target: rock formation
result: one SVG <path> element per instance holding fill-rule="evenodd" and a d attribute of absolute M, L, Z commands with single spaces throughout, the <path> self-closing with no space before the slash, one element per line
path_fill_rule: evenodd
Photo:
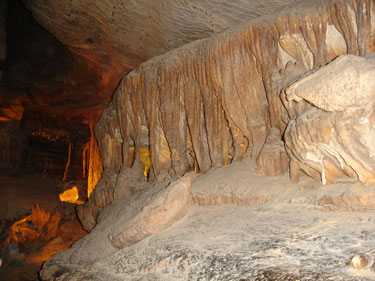
<path fill-rule="evenodd" d="M 292 162 L 296 163 L 299 168 L 309 175 L 325 184 L 345 175 L 356 178 L 365 185 L 375 184 L 374 138 L 375 134 L 374 127 L 374 106 L 375 84 L 373 79 L 375 72 L 375 60 L 373 55 L 362 57 L 347 55 L 340 57 L 313 73 L 301 79 L 286 89 L 287 100 L 295 101 L 304 100 L 316 106 L 300 115 L 294 120 L 290 122 L 285 133 L 285 140 L 288 154 Z M 298 178 L 298 168 L 291 171 L 293 178 Z"/>
<path fill-rule="evenodd" d="M 123 157 L 123 163 L 128 163 L 130 155 L 130 142 L 135 144 L 135 162 L 139 157 L 143 128 L 147 128 L 151 153 L 154 177 L 160 177 L 172 168 L 174 174 L 181 175 L 192 167 L 188 164 L 192 162 L 203 172 L 216 165 L 228 164 L 234 159 L 241 159 L 246 153 L 251 157 L 256 158 L 264 144 L 266 136 L 272 126 L 283 131 L 289 121 L 288 114 L 279 97 L 282 88 L 295 78 L 298 71 L 303 73 L 326 63 L 342 53 L 344 49 L 337 37 L 347 40 L 346 51 L 356 54 L 371 51 L 372 35 L 364 32 L 357 32 L 357 26 L 353 25 L 352 11 L 364 7 L 359 3 L 323 3 L 318 1 L 311 7 L 297 6 L 290 15 L 281 12 L 273 17 L 273 21 L 268 19 L 250 21 L 246 26 L 203 40 L 192 43 L 142 64 L 122 80 L 114 96 L 113 105 L 117 118 L 112 127 L 118 126 L 123 142 L 123 155 L 112 153 L 112 162 L 119 163 L 117 157 Z M 363 20 L 363 30 L 375 28 L 368 17 Z M 294 63 L 297 70 L 287 72 L 288 61 Z M 302 25 L 302 34 L 294 29 L 293 22 Z M 364 3 L 368 13 L 374 9 L 373 5 Z M 324 26 L 318 32 L 314 30 L 320 26 Z M 362 41 L 365 48 L 357 43 Z M 313 8 L 316 13 L 309 13 Z M 344 17 L 342 10 L 347 12 Z M 194 162 L 188 158 L 193 157 Z"/>
<path fill-rule="evenodd" d="M 123 163 L 122 169 L 141 179 L 143 170 L 140 163 L 140 151 L 145 144 L 149 145 L 152 161 L 150 176 L 158 180 L 175 175 L 180 176 L 190 170 L 206 171 L 212 167 L 228 164 L 246 156 L 257 158 L 263 148 L 267 150 L 266 137 L 272 127 L 279 129 L 282 134 L 289 122 L 313 106 L 300 98 L 296 101 L 288 100 L 282 90 L 305 73 L 322 66 L 342 54 L 362 54 L 374 51 L 374 20 L 375 7 L 373 2 L 359 1 L 305 1 L 266 17 L 257 18 L 215 36 L 191 43 L 143 63 L 123 78 L 116 91 L 109 109 L 100 117 L 111 124 L 105 126 L 113 131 L 120 132 L 121 139 L 117 136 L 110 141 L 98 139 L 101 148 L 108 155 L 104 156 L 106 163 Z M 291 171 L 299 170 L 296 161 L 291 161 Z M 117 153 L 121 142 L 122 154 Z M 279 170 L 270 166 L 269 171 Z M 271 164 L 279 165 L 278 159 Z M 285 163 L 281 171 L 285 173 Z"/>

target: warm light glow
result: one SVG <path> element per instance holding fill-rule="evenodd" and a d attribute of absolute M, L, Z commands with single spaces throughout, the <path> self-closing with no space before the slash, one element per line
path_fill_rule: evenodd
<path fill-rule="evenodd" d="M 88 198 L 89 198 L 95 187 L 102 175 L 103 169 L 103 164 L 102 159 L 100 155 L 99 147 L 97 141 L 95 137 L 94 129 L 94 125 L 95 125 L 93 121 L 90 121 L 89 125 L 90 129 L 89 154 L 88 177 L 88 185 L 87 194 Z"/>
<path fill-rule="evenodd" d="M 87 234 L 81 227 L 78 222 L 72 221 L 65 221 L 61 224 L 61 216 L 58 211 L 52 215 L 40 208 L 38 204 L 32 206 L 32 211 L 31 215 L 25 217 L 15 222 L 11 227 L 5 243 L 13 244 L 14 243 L 26 245 L 28 250 L 25 253 L 26 264 L 38 264 L 38 266 L 58 252 L 68 249 L 76 241 Z M 1 265 L 1 258 L 0 260 L 0 267 Z"/>
<path fill-rule="evenodd" d="M 57 129 L 53 130 L 47 128 L 43 128 L 33 132 L 32 133 L 33 136 L 38 136 L 47 139 L 52 142 L 56 142 L 58 141 L 65 140 L 65 141 L 69 139 L 68 134 L 65 130 L 61 129 Z"/>
<path fill-rule="evenodd" d="M 40 264 L 52 257 L 53 255 L 57 253 L 65 250 L 71 246 L 71 242 L 69 241 L 63 241 L 61 237 L 57 237 L 51 241 L 46 245 L 39 250 L 39 251 L 29 254 L 26 256 L 26 260 L 27 264 Z"/>
<path fill-rule="evenodd" d="M 83 201 L 79 200 L 78 201 L 79 197 L 78 190 L 76 186 L 74 186 L 70 189 L 66 190 L 63 192 L 59 194 L 60 201 L 80 205 L 84 203 Z"/>
<path fill-rule="evenodd" d="M 150 149 L 148 148 L 141 148 L 140 151 L 140 161 L 143 163 L 144 167 L 144 176 L 147 177 L 150 170 L 152 166 L 152 162 Z"/>
<path fill-rule="evenodd" d="M 29 221 L 31 221 L 31 215 L 28 216 L 17 221 L 13 223 L 10 229 L 10 233 L 8 238 L 7 240 L 11 242 L 25 242 L 30 236 L 33 240 L 34 239 L 38 236 L 38 232 L 32 229 L 28 228 L 27 223 Z"/>
<path fill-rule="evenodd" d="M 37 204 L 32 207 L 32 211 L 31 215 L 25 217 L 13 223 L 10 229 L 10 232 L 6 242 L 16 242 L 21 243 L 38 238 L 41 234 L 41 232 L 51 216 L 48 212 L 46 212 L 40 208 L 38 204 Z"/>
<path fill-rule="evenodd" d="M 67 178 L 69 169 L 70 162 L 71 160 L 72 144 L 73 143 L 69 142 L 68 156 L 68 160 L 66 165 L 63 177 L 63 182 L 65 182 Z"/>

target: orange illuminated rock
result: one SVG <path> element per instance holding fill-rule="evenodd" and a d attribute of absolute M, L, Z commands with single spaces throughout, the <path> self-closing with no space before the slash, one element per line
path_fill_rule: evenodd
<path fill-rule="evenodd" d="M 66 190 L 63 192 L 59 194 L 59 197 L 60 201 L 64 202 L 68 202 L 74 204 L 80 205 L 84 203 L 83 201 L 79 200 L 79 196 L 77 187 L 75 186 L 74 186 L 70 189 Z"/>

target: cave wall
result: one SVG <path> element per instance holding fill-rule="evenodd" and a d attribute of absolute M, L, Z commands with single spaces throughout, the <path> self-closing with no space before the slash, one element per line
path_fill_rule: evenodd
<path fill-rule="evenodd" d="M 0 123 L 0 133 L 2 137 L 0 147 L 0 164 L 3 168 L 0 173 L 9 175 L 32 174 L 45 175 L 65 181 L 78 180 L 87 180 L 88 171 L 84 171 L 85 162 L 83 153 L 90 140 L 90 130 L 87 120 L 91 116 L 90 112 L 101 112 L 94 100 L 88 98 L 84 88 L 92 94 L 97 90 L 93 83 L 98 80 L 96 69 L 94 76 L 90 64 L 84 64 L 82 60 L 76 59 L 74 54 L 38 23 L 34 19 L 31 13 L 21 0 L 13 1 L 0 1 L 0 69 L 2 76 L 0 83 Z M 94 108 L 87 107 L 87 103 L 95 103 Z M 72 104 L 80 109 L 71 108 Z M 5 55 L 5 44 L 7 48 L 6 58 Z M 81 100 L 87 101 L 85 105 Z M 86 157 L 90 158 L 88 151 Z"/>
<path fill-rule="evenodd" d="M 64 119 L 54 119 L 48 118 L 48 114 L 34 109 L 26 110 L 20 123 L 20 127 L 24 133 L 29 145 L 29 156 L 25 167 L 24 172 L 34 174 L 41 174 L 66 181 L 87 179 L 88 172 L 85 169 L 86 163 L 85 148 L 89 146 L 90 134 L 89 125 L 78 122 L 68 122 Z M 89 152 L 86 157 L 89 158 Z"/>
<path fill-rule="evenodd" d="M 96 129 L 104 165 L 104 175 L 88 204 L 80 209 L 80 218 L 84 221 L 90 218 L 86 229 L 93 228 L 98 212 L 116 196 L 116 190 L 127 186 L 130 178 L 142 180 L 162 180 L 169 177 L 180 176 L 190 170 L 205 172 L 212 167 L 228 164 L 244 157 L 257 158 L 261 151 L 268 151 L 265 142 L 271 128 L 276 128 L 281 138 L 288 122 L 312 106 L 308 103 L 289 101 L 283 92 L 284 88 L 303 74 L 324 65 L 340 55 L 348 53 L 357 55 L 375 51 L 375 1 L 364 0 L 350 1 L 339 0 L 334 1 L 303 1 L 287 11 L 282 11 L 272 16 L 262 17 L 207 39 L 194 42 L 143 63 L 123 78 L 118 86 L 111 104 L 103 113 Z M 152 160 L 152 169 L 145 179 L 141 157 L 143 147 L 149 147 Z M 283 160 L 270 162 L 278 164 L 285 173 L 285 150 L 277 153 Z M 270 168 L 275 175 L 280 172 Z"/>
<path fill-rule="evenodd" d="M 344 53 L 361 54 L 374 51 L 375 43 L 375 10 L 373 1 L 314 1 L 308 8 L 297 5 L 290 11 L 262 20 L 255 20 L 245 25 L 208 39 L 195 42 L 144 63 L 122 79 L 113 99 L 113 109 L 117 117 L 112 119 L 107 137 L 118 143 L 118 136 L 113 137 L 113 130 L 121 132 L 122 153 L 104 153 L 103 158 L 105 163 L 128 163 L 131 156 L 131 146 L 135 146 L 135 161 L 139 161 L 140 152 L 144 131 L 141 127 L 146 127 L 148 132 L 154 176 L 161 177 L 166 174 L 182 175 L 196 164 L 201 171 L 206 171 L 211 167 L 230 163 L 234 159 L 239 159 L 246 155 L 256 159 L 264 143 L 266 136 L 272 126 L 283 131 L 291 118 L 280 97 L 281 90 L 292 80 L 304 73 L 327 63 L 339 55 Z M 298 108 L 294 103 L 289 105 Z M 103 151 L 112 150 L 107 147 Z M 99 140 L 104 145 L 104 139 Z"/>

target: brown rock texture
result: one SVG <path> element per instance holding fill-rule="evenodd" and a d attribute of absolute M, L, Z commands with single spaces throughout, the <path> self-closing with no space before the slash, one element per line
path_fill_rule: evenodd
<path fill-rule="evenodd" d="M 122 248 L 136 243 L 151 235 L 161 231 L 174 223 L 183 217 L 186 213 L 190 205 L 192 197 L 191 192 L 191 182 L 195 175 L 193 174 L 189 174 L 174 182 L 155 195 L 144 205 L 138 206 L 138 210 L 133 217 L 129 218 L 125 217 L 116 222 L 113 227 L 109 239 L 112 245 L 117 248 Z"/>
<path fill-rule="evenodd" d="M 276 128 L 271 128 L 271 129 L 267 136 L 266 141 L 256 161 L 256 172 L 261 175 L 268 176 L 272 176 L 281 175 L 287 172 L 289 167 L 289 158 L 286 153 L 283 140 L 281 142 L 280 134 L 280 130 Z"/>
<path fill-rule="evenodd" d="M 113 192 L 116 180 L 116 175 L 113 174 L 109 175 L 104 174 L 104 175 L 99 181 L 94 190 L 90 195 L 90 199 L 85 205 L 81 205 L 77 207 L 77 212 L 80 222 L 81 220 L 82 225 L 87 231 L 91 231 L 94 226 L 95 226 L 97 222 L 97 218 L 99 214 L 102 209 L 113 201 Z"/>
<path fill-rule="evenodd" d="M 122 153 L 110 153 L 104 157 L 108 167 L 117 169 L 122 162 L 123 178 L 142 178 L 144 171 L 140 162 L 142 148 L 149 145 L 152 161 L 152 167 L 147 180 L 161 180 L 176 175 L 180 176 L 190 170 L 205 172 L 213 167 L 228 164 L 247 156 L 257 159 L 272 126 L 283 133 L 289 122 L 313 106 L 302 99 L 298 102 L 287 99 L 283 89 L 302 74 L 322 66 L 342 54 L 364 54 L 375 50 L 374 31 L 375 5 L 370 1 L 304 1 L 268 16 L 250 20 L 220 34 L 188 44 L 141 64 L 122 79 L 114 95 L 110 108 L 102 116 L 102 121 L 113 132 L 108 134 L 98 127 L 99 145 L 103 151 L 118 151 L 122 141 Z M 291 174 L 297 182 L 299 166 L 293 160 L 290 164 Z M 121 138 L 110 136 L 115 131 L 120 132 Z M 128 193 L 128 188 L 124 187 L 124 194 Z"/>
<path fill-rule="evenodd" d="M 358 271 L 349 276 L 345 261 L 351 256 L 357 253 L 365 253 L 373 249 L 374 242 L 371 231 L 374 227 L 373 214 L 375 207 L 375 186 L 365 188 L 351 180 L 324 186 L 308 177 L 302 177 L 298 185 L 291 184 L 287 175 L 268 177 L 260 176 L 252 172 L 256 161 L 248 158 L 226 166 L 212 169 L 206 173 L 200 173 L 192 185 L 193 204 L 185 217 L 173 225 L 133 245 L 118 249 L 110 244 L 108 237 L 114 227 L 123 226 L 141 211 L 141 206 L 149 205 L 166 188 L 167 184 L 151 185 L 127 198 L 122 198 L 113 202 L 100 213 L 97 226 L 87 235 L 68 250 L 57 254 L 45 263 L 40 274 L 42 280 L 141 280 L 221 280 L 225 273 L 225 280 L 237 280 L 239 276 L 252 280 L 313 280 L 321 278 L 323 270 L 330 274 L 323 276 L 324 280 L 333 279 L 358 280 Z M 302 260 L 310 262 L 303 274 L 296 276 L 289 274 L 271 275 L 262 275 L 276 259 L 282 264 L 291 259 L 293 260 L 285 268 L 295 273 L 295 261 Z M 273 255 L 276 252 L 294 251 L 292 255 L 286 256 Z M 249 253 L 259 253 L 255 261 L 248 259 Z M 306 259 L 313 249 L 315 260 Z M 220 257 L 221 264 L 217 264 L 219 251 L 225 251 Z M 260 270 L 265 270 L 255 276 L 247 275 Z M 333 229 L 331 227 L 339 222 L 345 224 Z M 261 268 L 259 264 L 259 258 L 265 258 Z M 336 262 L 328 263 L 331 267 L 327 269 L 327 260 Z M 320 249 L 319 257 L 316 256 L 316 249 Z M 321 210 L 336 210 L 327 213 Z M 285 235 L 280 243 L 280 234 Z M 301 253 L 301 244 L 306 251 Z M 328 247 L 338 251 L 327 251 Z M 362 242 L 354 245 L 353 240 Z M 249 271 L 249 263 L 254 270 Z M 315 274 L 310 274 L 313 267 Z M 341 243 L 337 243 L 339 235 Z"/>
<path fill-rule="evenodd" d="M 64 0 L 60 1 L 44 0 L 26 0 L 25 4 L 31 12 L 36 21 L 46 28 L 51 34 L 66 46 L 71 53 L 66 58 L 74 63 L 61 76 L 59 89 L 54 89 L 54 98 L 47 100 L 54 108 L 46 108 L 51 116 L 58 112 L 64 116 L 68 115 L 78 119 L 84 120 L 91 114 L 102 111 L 110 100 L 114 90 L 122 76 L 143 62 L 149 59 L 189 43 L 221 32 L 233 26 L 265 14 L 271 13 L 289 4 L 296 2 L 296 0 L 273 0 L 257 1 L 241 0 L 234 2 L 223 2 L 218 0 L 202 1 L 197 0 L 189 1 L 160 0 L 146 1 L 128 0 L 124 2 L 113 0 L 108 1 L 104 0 L 93 2 L 88 0 L 78 1 Z M 43 98 L 47 99 L 53 90 L 44 84 L 37 90 L 44 90 Z M 63 97 L 63 104 L 55 101 Z"/>
<path fill-rule="evenodd" d="M 27 4 L 37 21 L 47 28 L 53 35 L 68 46 L 73 52 L 90 60 L 99 63 L 103 68 L 117 64 L 123 65 L 126 72 L 144 61 L 196 40 L 209 37 L 225 30 L 229 27 L 260 16 L 274 12 L 287 5 L 296 2 L 295 0 L 282 1 L 278 0 L 255 1 L 241 0 L 234 2 L 222 2 L 217 0 L 203 1 L 196 0 L 188 1 L 159 0 L 153 1 L 143 1 L 129 0 L 125 2 L 111 1 L 97 1 L 94 5 L 90 0 L 77 1 L 27 0 Z"/>
<path fill-rule="evenodd" d="M 375 125 L 373 96 L 375 92 L 375 86 L 373 79 L 375 72 L 375 60 L 373 55 L 362 57 L 348 55 L 341 57 L 310 75 L 301 79 L 287 89 L 286 88 L 287 98 L 298 100 L 302 98 L 320 108 L 313 108 L 305 112 L 289 123 L 285 133 L 286 148 L 291 159 L 302 171 L 325 184 L 329 183 L 343 176 L 356 177 L 363 185 L 370 185 L 375 183 L 375 153 L 374 149 Z M 298 176 L 298 168 L 291 171 L 292 177 Z"/>
<path fill-rule="evenodd" d="M 375 28 L 371 23 L 371 16 L 375 11 L 373 2 L 353 1 L 310 1 L 295 6 L 286 12 L 281 11 L 273 16 L 251 20 L 245 25 L 210 38 L 192 43 L 142 64 L 126 76 L 121 82 L 114 96 L 113 102 L 123 143 L 123 153 L 111 156 L 111 162 L 118 163 L 122 157 L 122 163 L 133 163 L 138 161 L 143 139 L 146 131 L 152 159 L 152 173 L 157 178 L 163 178 L 169 173 L 181 175 L 186 171 L 194 168 L 204 172 L 213 166 L 227 164 L 246 155 L 256 158 L 264 144 L 266 136 L 271 127 L 277 127 L 282 133 L 291 119 L 311 107 L 305 102 L 296 103 L 279 97 L 283 88 L 294 79 L 305 72 L 316 68 L 347 52 L 355 54 L 368 52 L 374 49 L 374 38 L 369 31 Z M 363 15 L 360 22 L 362 32 L 358 32 L 354 10 Z M 135 148 L 135 157 L 130 155 Z"/>

